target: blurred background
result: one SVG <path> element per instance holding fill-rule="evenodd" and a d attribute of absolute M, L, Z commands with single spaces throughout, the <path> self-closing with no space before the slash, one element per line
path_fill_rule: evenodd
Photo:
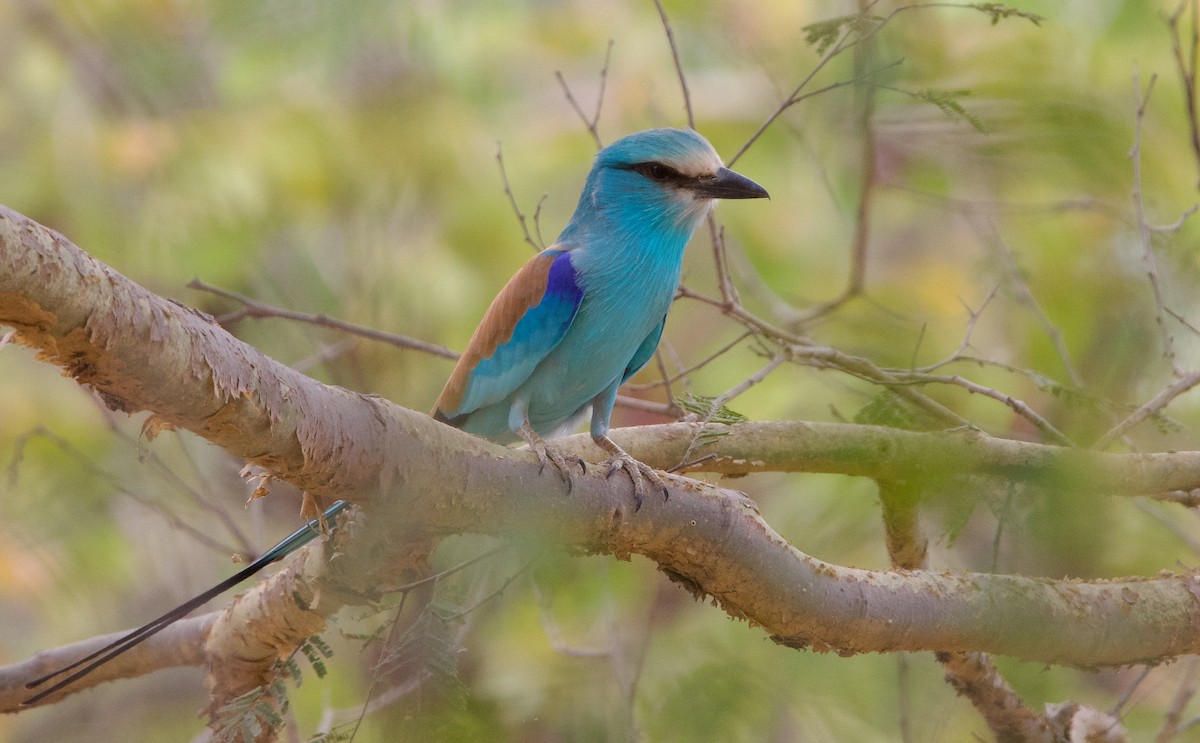
<path fill-rule="evenodd" d="M 683 97 L 659 14 L 652 2 L 576 2 L 117 0 L 14 0 L 0 5 L 0 202 L 48 226 L 151 290 L 222 317 L 240 305 L 186 285 L 193 279 L 288 309 L 328 315 L 461 350 L 494 293 L 532 253 L 502 187 L 498 146 L 517 204 L 548 244 L 570 217 L 596 146 L 555 75 L 590 116 L 604 84 L 598 131 L 605 143 L 642 127 L 687 125 Z M 874 92 L 845 85 L 788 108 L 735 164 L 771 192 L 772 201 L 721 205 L 735 283 L 747 307 L 763 318 L 889 368 L 923 367 L 962 352 L 977 360 L 938 369 L 1024 400 L 1072 441 L 1085 446 L 1200 361 L 1196 219 L 1150 235 L 1167 313 L 1156 310 L 1134 191 L 1135 110 L 1155 74 L 1138 144 L 1145 221 L 1171 227 L 1197 202 L 1198 163 L 1167 21 L 1178 2 L 1017 0 L 1014 7 L 1045 17 L 1040 24 L 952 6 L 908 11 L 893 17 L 858 64 L 881 69 Z M 541 551 L 533 562 L 505 552 L 455 576 L 438 599 L 449 615 L 430 642 L 452 649 L 436 680 L 367 716 L 354 740 L 499 740 L 958 741 L 991 736 L 929 655 L 840 657 L 786 649 L 673 586 L 648 563 Z M 298 525 L 297 497 L 284 488 L 249 507 L 239 464 L 190 434 L 139 435 L 144 416 L 118 416 L 26 349 L 0 348 L 0 663 L 19 662 L 38 650 L 137 625 L 232 572 L 230 556 L 263 549 Z M 933 567 L 1087 578 L 1143 575 L 1195 565 L 1200 542 L 1197 514 L 1172 505 L 1101 495 L 958 482 L 927 505 Z M 728 161 L 821 60 L 804 27 L 858 10 L 843 0 L 665 0 L 699 129 Z M 202 730 L 203 672 L 188 668 L 98 687 L 51 707 L 0 719 L 0 740 L 188 740 Z M 452 367 L 449 360 L 280 319 L 243 319 L 228 328 L 266 353 L 323 380 L 427 411 Z M 802 551 L 841 565 L 888 568 L 875 484 L 858 478 L 780 474 L 729 482 L 758 500 L 768 521 Z M 1141 670 L 1087 672 L 996 659 L 1030 706 L 1075 699 L 1120 712 L 1137 740 L 1157 731 L 1188 663 L 1155 670 L 1130 691 Z M 322 680 L 304 660 L 289 724 L 298 741 L 355 718 L 366 699 L 389 698 L 356 634 L 387 622 L 364 611 L 325 633 L 333 652 Z M 787 364 L 728 406 L 751 419 L 880 420 L 880 390 L 842 373 Z M 665 366 L 690 368 L 740 337 L 743 328 L 701 302 L 680 300 L 666 327 Z M 761 345 L 745 340 L 672 387 L 674 394 L 720 395 L 766 364 Z M 1038 441 L 1038 430 L 1000 403 L 949 384 L 925 391 L 990 433 Z M 1135 430 L 1122 446 L 1146 450 L 1196 449 L 1200 411 L 1192 394 Z M 811 310 L 841 295 L 862 223 L 868 225 L 864 294 L 812 320 Z M 710 241 L 699 233 L 685 262 L 685 285 L 716 297 Z M 462 536 L 442 546 L 438 568 L 484 552 L 493 541 Z M 840 55 L 821 70 L 806 92 L 855 77 L 855 54 Z M 668 420 L 618 408 L 616 426 Z M 653 364 L 634 381 L 647 386 L 661 377 Z M 631 393 L 665 403 L 660 386 Z"/>

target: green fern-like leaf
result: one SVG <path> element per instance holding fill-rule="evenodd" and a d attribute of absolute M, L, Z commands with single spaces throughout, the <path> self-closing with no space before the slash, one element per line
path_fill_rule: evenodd
<path fill-rule="evenodd" d="M 310 644 L 318 650 L 324 658 L 331 658 L 334 653 L 331 647 L 318 635 L 314 635 L 308 639 L 307 643 Z"/>
<path fill-rule="evenodd" d="M 323 659 L 332 657 L 334 651 L 318 636 L 311 636 L 299 648 L 316 674 L 318 678 L 323 678 L 329 673 Z"/>
<path fill-rule="evenodd" d="M 1002 20 L 1012 17 L 1021 17 L 1040 27 L 1044 17 L 1031 12 L 1012 7 L 1001 3 L 989 3 L 972 3 L 968 7 L 978 10 L 991 16 L 992 25 L 996 25 Z"/>
<path fill-rule="evenodd" d="M 280 662 L 281 669 L 292 679 L 294 684 L 298 687 L 302 684 L 303 678 L 301 668 L 294 658 L 289 658 Z"/>
<path fill-rule="evenodd" d="M 987 129 L 977 117 L 967 111 L 958 99 L 970 95 L 970 90 L 954 90 L 948 91 L 932 89 L 928 89 L 909 93 L 912 96 L 935 106 L 949 118 L 969 123 L 973 128 L 982 133 L 986 133 Z"/>
<path fill-rule="evenodd" d="M 880 17 L 869 14 L 852 14 L 822 21 L 805 26 L 801 29 L 805 36 L 805 43 L 814 48 L 818 54 L 823 54 L 831 47 L 848 31 L 852 29 L 860 29 L 866 24 L 881 21 Z"/>
<path fill-rule="evenodd" d="M 686 397 L 676 398 L 675 402 L 681 409 L 702 417 L 707 421 L 724 425 L 730 425 L 746 422 L 750 419 L 745 415 L 731 409 L 724 405 L 715 406 L 716 398 L 688 393 Z"/>
<path fill-rule="evenodd" d="M 355 723 L 348 723 L 342 726 L 334 728 L 328 732 L 311 736 L 306 743 L 345 743 L 353 740 Z"/>
<path fill-rule="evenodd" d="M 688 393 L 686 397 L 676 398 L 674 403 L 680 408 L 701 418 L 704 422 L 727 426 L 749 421 L 748 417 L 723 405 L 716 405 L 716 398 Z M 702 445 L 711 443 L 730 432 L 705 426 L 698 436 L 698 444 Z"/>
<path fill-rule="evenodd" d="M 218 730 L 213 739 L 218 743 L 234 743 L 241 740 L 250 743 L 261 738 L 268 730 L 279 730 L 283 725 L 283 715 L 289 707 L 286 685 L 278 678 L 270 684 L 256 688 L 236 698 L 218 710 L 216 714 Z"/>
<path fill-rule="evenodd" d="M 854 417 L 854 423 L 873 425 L 880 425 L 895 428 L 913 430 L 917 428 L 917 420 L 905 406 L 897 395 L 889 390 L 881 390 L 871 401 L 857 412 Z"/>

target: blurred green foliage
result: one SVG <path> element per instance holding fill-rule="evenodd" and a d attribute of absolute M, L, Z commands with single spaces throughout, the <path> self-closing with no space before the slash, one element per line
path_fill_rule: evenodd
<path fill-rule="evenodd" d="M 15 0 L 0 6 L 0 202 L 48 225 L 150 289 L 220 316 L 236 306 L 184 286 L 193 277 L 255 298 L 461 348 L 494 293 L 531 252 L 500 186 L 497 143 L 519 205 L 550 242 L 572 210 L 594 146 L 554 77 L 559 70 L 585 111 L 594 108 L 607 42 L 614 41 L 599 129 L 605 141 L 644 127 L 686 124 L 681 93 L 657 12 L 651 2 L 492 3 L 139 0 Z M 1108 0 L 1013 3 L 1042 23 L 947 6 L 901 13 L 877 36 L 872 61 L 882 67 L 874 100 L 875 174 L 865 295 L 804 330 L 818 341 L 901 370 L 931 364 L 956 352 L 976 311 L 968 353 L 1003 366 L 960 364 L 944 369 L 1023 400 L 1084 446 L 1172 381 L 1139 243 L 1131 167 L 1136 101 L 1157 74 L 1139 143 L 1148 220 L 1168 226 L 1196 202 L 1197 168 L 1165 18 L 1176 3 Z M 903 720 L 914 740 L 950 742 L 988 734 L 928 656 L 844 658 L 785 649 L 677 589 L 647 563 L 541 553 L 533 570 L 505 557 L 460 574 L 447 589 L 462 609 L 519 573 L 508 589 L 467 614 L 457 668 L 465 694 L 426 692 L 366 718 L 356 741 L 392 740 L 396 730 L 442 740 L 899 740 Z M 139 439 L 140 417 L 126 421 L 17 346 L 0 350 L 0 462 L 6 467 L 0 546 L 0 662 L 142 621 L 229 573 L 228 554 L 265 547 L 297 522 L 287 491 L 245 510 L 239 464 L 189 436 Z M 842 87 L 789 109 L 736 165 L 771 191 L 771 203 L 721 207 L 736 281 L 748 308 L 777 324 L 837 295 L 845 281 L 862 185 L 861 89 Z M 974 482 L 940 490 L 927 506 L 935 567 L 1061 576 L 1146 574 L 1195 562 L 1195 513 L 1095 494 Z M 849 1 L 666 2 L 700 129 L 729 159 L 818 61 L 803 27 L 856 11 Z M 183 670 L 95 689 L 50 708 L 0 720 L 0 738 L 15 740 L 187 740 L 204 699 L 198 670 Z M 739 479 L 775 527 L 806 552 L 840 564 L 887 567 L 874 485 L 831 475 Z M 322 379 L 426 410 L 451 367 L 448 361 L 274 319 L 236 324 L 238 336 Z M 869 384 L 838 373 L 787 365 L 729 404 L 750 419 L 911 420 Z M 371 663 L 334 628 L 327 677 L 290 689 L 295 726 L 306 737 L 331 707 L 338 722 L 353 720 L 372 683 Z M 1074 699 L 1110 708 L 1135 672 L 1086 673 L 1003 660 L 1004 669 L 1031 706 Z M 1195 220 L 1152 236 L 1167 305 L 1200 324 Z M 668 359 L 689 367 L 736 338 L 742 329 L 701 303 L 680 302 L 667 325 Z M 991 433 L 1034 439 L 1037 430 L 996 401 L 943 385 L 928 393 Z M 1197 402 L 1186 396 L 1125 443 L 1145 450 L 1196 449 Z M 764 365 L 752 344 L 743 344 L 690 376 L 682 394 L 711 400 Z M 1171 669 L 1156 670 L 1131 699 L 1127 721 L 1136 739 L 1155 731 L 1177 685 Z M 708 238 L 698 235 L 684 269 L 687 286 L 716 293 Z M 1198 334 L 1169 322 L 1180 367 L 1200 366 Z M 843 55 L 813 80 L 815 88 L 855 76 L 852 55 Z M 438 559 L 447 566 L 484 548 L 466 537 L 447 545 Z M 618 425 L 661 420 L 618 409 Z M 1061 331 L 1066 362 L 1047 327 Z"/>

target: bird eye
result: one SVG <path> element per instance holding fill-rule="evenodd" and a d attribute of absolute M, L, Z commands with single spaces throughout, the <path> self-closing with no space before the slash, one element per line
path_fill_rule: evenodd
<path fill-rule="evenodd" d="M 677 174 L 670 168 L 658 162 L 649 162 L 637 165 L 633 169 L 644 176 L 656 181 L 664 181 L 670 179 Z"/>

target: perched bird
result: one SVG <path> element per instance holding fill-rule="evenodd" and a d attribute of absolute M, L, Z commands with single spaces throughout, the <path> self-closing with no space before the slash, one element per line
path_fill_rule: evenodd
<path fill-rule="evenodd" d="M 653 129 L 625 136 L 600 152 L 587 179 L 577 210 L 555 245 L 539 253 L 517 272 L 490 306 L 436 403 L 433 414 L 438 420 L 501 443 L 525 440 L 545 464 L 549 459 L 570 483 L 566 458 L 542 440 L 574 424 L 590 405 L 592 438 L 609 453 L 608 475 L 627 470 L 640 508 L 646 478 L 665 490 L 665 484 L 653 469 L 631 457 L 606 435 L 618 387 L 649 361 L 656 347 L 677 286 L 685 245 L 716 199 L 766 198 L 766 190 L 724 166 L 709 142 L 693 130 Z M 33 705 L 176 622 L 204 603 L 310 541 L 320 531 L 315 520 L 283 540 L 232 577 L 86 657 L 26 684 L 31 690 L 67 674 L 23 703 Z M 332 525 L 347 503 L 339 500 L 323 514 Z"/>
<path fill-rule="evenodd" d="M 717 199 L 767 198 L 768 192 L 754 182 L 724 167 L 712 145 L 693 129 L 646 129 L 622 138 L 598 152 L 575 211 L 556 243 L 529 260 L 511 279 L 490 305 L 431 412 L 435 419 L 502 444 L 524 440 L 543 464 L 549 460 L 570 484 L 569 466 L 564 455 L 543 441 L 573 426 L 591 406 L 591 437 L 609 455 L 607 476 L 624 469 L 632 480 L 639 509 L 644 496 L 643 478 L 666 490 L 659 473 L 625 453 L 607 434 L 618 387 L 652 358 L 678 285 L 685 245 Z"/>
<path fill-rule="evenodd" d="M 83 658 L 27 683 L 26 688 L 36 688 L 57 677 L 70 673 L 69 675 L 25 700 L 22 705 L 32 705 L 76 681 L 121 654 L 146 640 L 208 601 L 257 573 L 272 563 L 290 554 L 309 542 L 320 533 L 322 524 L 314 519 L 284 539 L 237 573 L 148 623 L 127 633 L 115 641 Z M 323 512 L 322 518 L 329 527 L 333 526 L 338 516 L 350 503 L 340 500 Z"/>

